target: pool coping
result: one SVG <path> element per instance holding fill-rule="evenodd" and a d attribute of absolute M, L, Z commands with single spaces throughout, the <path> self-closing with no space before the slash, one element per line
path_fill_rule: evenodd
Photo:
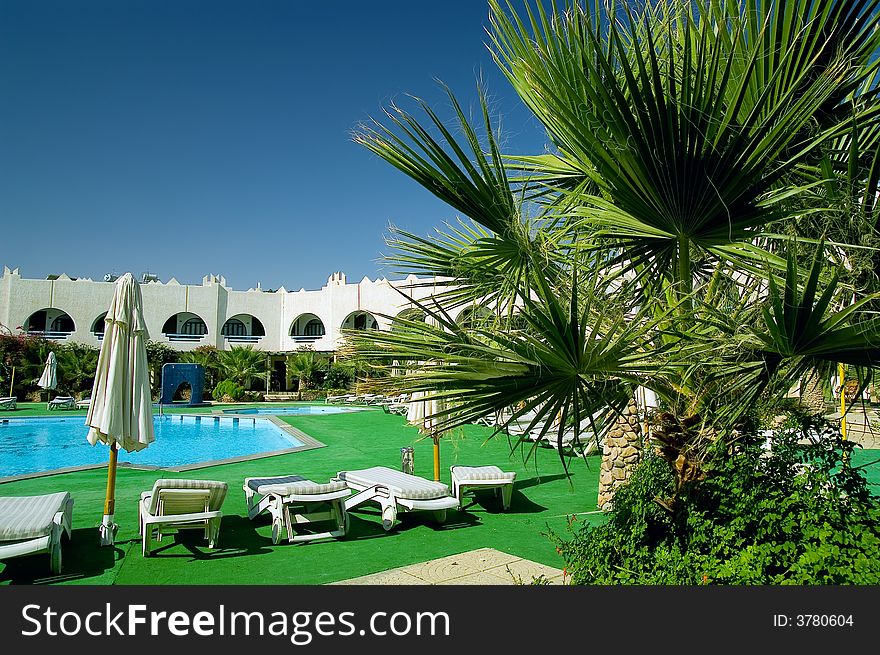
<path fill-rule="evenodd" d="M 244 455 L 228 458 L 167 467 L 144 464 L 133 464 L 129 462 L 119 462 L 116 468 L 150 471 L 185 472 L 210 467 L 238 463 L 321 448 L 327 446 L 303 431 L 281 420 L 275 415 L 249 416 L 245 417 L 221 414 L 216 411 L 209 414 L 180 414 L 181 417 L 211 418 L 238 421 L 242 419 L 249 420 L 267 420 L 285 433 L 299 441 L 302 445 L 279 450 Z M 0 477 L 0 484 L 83 471 L 107 468 L 107 463 L 84 465 L 4 477 Z M 35 418 L 49 418 L 47 417 L 22 417 L 22 419 Z M 178 416 L 177 414 L 163 416 Z"/>

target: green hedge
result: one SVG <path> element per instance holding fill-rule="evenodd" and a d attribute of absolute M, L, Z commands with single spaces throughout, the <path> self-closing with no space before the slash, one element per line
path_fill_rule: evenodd
<path fill-rule="evenodd" d="M 847 464 L 855 446 L 835 433 L 822 445 L 800 446 L 795 435 L 777 432 L 771 455 L 761 448 L 764 439 L 746 437 L 731 444 L 718 444 L 711 456 L 708 479 L 688 484 L 679 492 L 670 512 L 655 500 L 670 497 L 674 486 L 668 463 L 650 454 L 636 470 L 631 480 L 617 492 L 606 523 L 597 527 L 573 527 L 571 539 L 554 535 L 575 584 L 664 584 L 687 585 L 716 584 L 880 584 L 880 498 L 871 494 L 862 470 Z"/>

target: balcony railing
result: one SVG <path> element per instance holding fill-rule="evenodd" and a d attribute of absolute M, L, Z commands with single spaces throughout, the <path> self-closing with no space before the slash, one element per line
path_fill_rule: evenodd
<path fill-rule="evenodd" d="M 92 332 L 95 337 L 99 342 L 103 340 L 104 336 L 104 332 Z"/>
<path fill-rule="evenodd" d="M 291 335 L 291 337 L 294 341 L 298 343 L 302 342 L 307 343 L 314 342 L 324 337 L 324 335 Z"/>
<path fill-rule="evenodd" d="M 260 341 L 264 335 L 224 335 L 225 340 L 231 343 L 256 343 Z"/>
<path fill-rule="evenodd" d="M 174 342 L 197 342 L 203 339 L 207 335 L 201 334 L 202 335 L 192 334 L 165 333 L 165 335 L 168 340 Z"/>
<path fill-rule="evenodd" d="M 26 334 L 33 336 L 39 336 L 49 340 L 66 340 L 72 333 L 72 331 L 44 331 L 28 330 Z"/>

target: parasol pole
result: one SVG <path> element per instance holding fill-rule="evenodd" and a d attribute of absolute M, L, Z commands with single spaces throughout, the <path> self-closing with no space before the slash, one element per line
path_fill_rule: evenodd
<path fill-rule="evenodd" d="M 434 481 L 440 481 L 440 435 L 436 431 L 432 431 L 434 463 Z"/>
<path fill-rule="evenodd" d="M 847 441 L 847 428 L 846 413 L 847 409 L 846 405 L 845 386 L 845 365 L 842 363 L 838 363 L 838 375 L 840 382 L 840 406 L 841 418 L 840 423 L 842 440 Z M 844 451 L 842 459 L 845 466 L 848 462 L 848 453 Z"/>
<path fill-rule="evenodd" d="M 9 396 L 12 397 L 12 393 L 14 382 L 15 370 L 15 366 L 12 367 L 10 386 Z"/>
<path fill-rule="evenodd" d="M 106 493 L 104 509 L 104 514 L 100 531 L 100 545 L 105 546 L 114 544 L 114 539 L 116 528 L 113 520 L 115 511 L 115 486 L 117 467 L 117 462 L 118 446 L 115 440 L 110 447 L 110 455 L 108 465 L 108 472 Z"/>
<path fill-rule="evenodd" d="M 841 430 L 842 438 L 846 440 L 847 425 L 846 424 L 846 414 L 847 408 L 846 408 L 845 385 L 845 368 L 844 364 L 840 363 L 838 365 L 838 375 L 840 383 L 840 401 L 841 423 Z"/>

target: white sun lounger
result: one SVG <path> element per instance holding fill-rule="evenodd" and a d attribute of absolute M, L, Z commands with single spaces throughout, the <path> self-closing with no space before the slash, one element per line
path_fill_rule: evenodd
<path fill-rule="evenodd" d="M 228 486 L 225 482 L 206 480 L 172 479 L 161 479 L 156 481 L 152 490 L 142 493 L 138 507 L 140 533 L 142 537 L 142 550 L 145 557 L 151 554 L 154 530 L 156 532 L 155 541 L 161 541 L 165 530 L 195 528 L 204 529 L 209 548 L 214 548 L 219 532 L 222 513 L 220 509 L 227 494 Z"/>
<path fill-rule="evenodd" d="M 47 403 L 47 410 L 58 409 L 74 409 L 76 401 L 72 396 L 58 396 Z"/>
<path fill-rule="evenodd" d="M 445 521 L 447 510 L 458 506 L 458 500 L 451 495 L 447 485 L 391 469 L 387 467 L 379 466 L 355 471 L 342 471 L 337 474 L 336 479 L 343 481 L 352 489 L 358 492 L 345 501 L 345 509 L 349 510 L 367 502 L 377 503 L 381 507 L 382 525 L 385 530 L 391 530 L 397 519 L 398 512 L 413 511 L 432 511 L 439 524 Z"/>
<path fill-rule="evenodd" d="M 246 498 L 249 519 L 254 519 L 266 510 L 272 515 L 272 539 L 274 544 L 278 544 L 285 533 L 289 542 L 302 542 L 331 537 L 336 538 L 342 537 L 347 533 L 348 521 L 344 501 L 351 493 L 346 484 L 340 480 L 320 485 L 301 476 L 291 475 L 245 479 L 243 488 Z M 295 534 L 294 526 L 316 522 L 333 522 L 336 528 L 320 533 Z"/>
<path fill-rule="evenodd" d="M 0 397 L 0 409 L 14 410 L 17 406 L 17 397 Z"/>
<path fill-rule="evenodd" d="M 50 557 L 50 570 L 57 575 L 61 570 L 61 538 L 65 534 L 70 538 L 71 532 L 73 499 L 67 491 L 52 494 L 36 496 L 0 497 L 0 560 L 38 553 L 48 553 Z"/>
<path fill-rule="evenodd" d="M 473 467 L 457 465 L 453 465 L 450 469 L 452 485 L 452 492 L 461 506 L 462 496 L 467 488 L 478 489 L 493 489 L 496 494 L 500 491 L 502 499 L 502 507 L 506 511 L 510 506 L 516 473 L 502 471 L 498 466 L 481 466 Z"/>

